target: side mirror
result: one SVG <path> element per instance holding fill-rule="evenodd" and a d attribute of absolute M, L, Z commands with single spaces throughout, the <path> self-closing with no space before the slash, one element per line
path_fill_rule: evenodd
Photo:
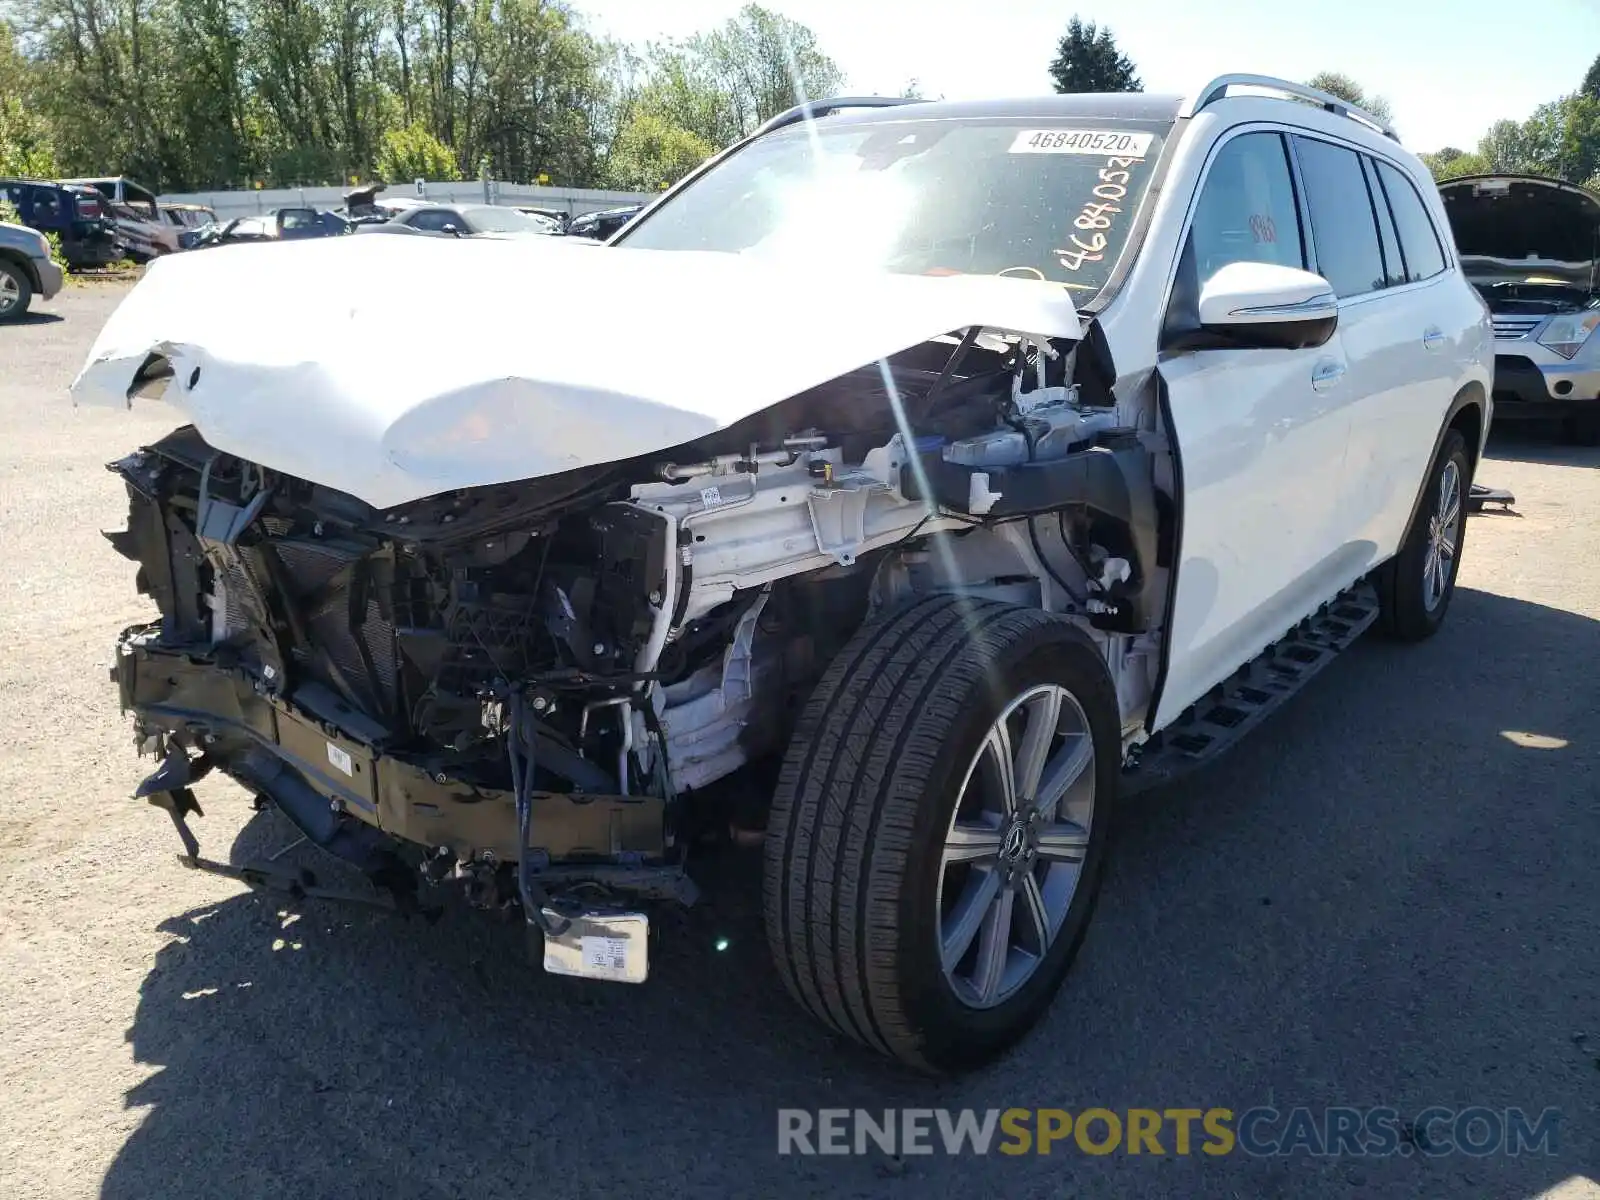
<path fill-rule="evenodd" d="M 1332 285 L 1322 276 L 1296 268 L 1267 263 L 1237 262 L 1222 267 L 1201 287 L 1197 305 L 1201 337 L 1207 345 L 1299 349 L 1324 345 L 1337 328 L 1338 304 Z"/>
<path fill-rule="evenodd" d="M 444 233 L 448 234 L 454 237 L 458 237 L 462 236 L 461 231 L 457 225 L 453 223 L 447 223 L 442 228 Z"/>

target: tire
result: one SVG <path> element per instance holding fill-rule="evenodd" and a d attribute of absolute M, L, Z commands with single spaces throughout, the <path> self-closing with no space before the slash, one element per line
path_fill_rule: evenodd
<path fill-rule="evenodd" d="M 979 1066 L 1004 1052 L 1040 1018 L 1063 980 L 1092 914 L 1120 775 L 1119 713 L 1115 691 L 1095 644 L 1069 622 L 1039 611 L 946 594 L 919 602 L 861 629 L 833 661 L 801 715 L 776 788 L 765 846 L 764 902 L 769 943 L 778 972 L 800 1005 L 833 1029 L 924 1072 L 956 1072 Z M 1026 748 L 1025 726 L 1065 730 L 1043 770 L 1047 780 L 1087 746 L 1094 752 L 1056 814 L 1082 818 L 1077 824 L 1000 822 L 997 761 L 985 745 L 992 726 L 1016 702 L 1010 721 L 1018 750 Z M 1010 893 L 1007 949 L 989 960 L 1005 970 L 985 976 L 980 965 L 1000 916 L 979 926 L 960 915 L 1001 910 L 963 906 L 970 898 Z M 970 835 L 985 843 L 972 862 L 944 865 L 947 841 Z M 978 930 L 947 975 L 940 938 L 959 945 L 960 929 Z M 1029 915 L 1047 911 L 1056 932 L 1044 937 Z M 1056 696 L 1061 716 L 1048 724 L 1050 696 Z"/>
<path fill-rule="evenodd" d="M 1378 570 L 1376 579 L 1380 605 L 1379 628 L 1389 636 L 1402 641 L 1420 641 L 1433 635 L 1443 622 L 1453 596 L 1467 525 L 1467 499 L 1472 479 L 1472 463 L 1461 431 L 1449 429 L 1429 472 L 1422 500 L 1398 553 Z M 1430 578 L 1434 525 L 1449 490 L 1444 480 L 1453 473 L 1456 500 L 1452 512 L 1445 513 L 1446 541 L 1454 546 L 1439 574 Z M 1447 536 L 1453 527 L 1453 539 Z"/>
<path fill-rule="evenodd" d="M 19 320 L 28 312 L 33 294 L 33 288 L 26 270 L 12 262 L 0 258 L 0 322 Z"/>

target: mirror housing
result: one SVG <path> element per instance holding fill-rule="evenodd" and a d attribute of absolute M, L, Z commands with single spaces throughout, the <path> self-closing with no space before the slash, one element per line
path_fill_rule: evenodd
<path fill-rule="evenodd" d="M 1331 338 L 1338 324 L 1338 301 L 1331 284 L 1322 276 L 1296 268 L 1260 262 L 1235 262 L 1218 269 L 1200 289 L 1194 304 L 1197 323 L 1168 340 L 1167 350 L 1247 347 L 1297 349 L 1321 346 Z"/>
<path fill-rule="evenodd" d="M 447 223 L 442 227 L 441 231 L 454 237 L 458 237 L 462 236 L 459 227 L 453 223 Z"/>

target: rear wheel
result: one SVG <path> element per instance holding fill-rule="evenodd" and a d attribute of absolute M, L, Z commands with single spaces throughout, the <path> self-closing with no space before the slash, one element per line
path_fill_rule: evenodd
<path fill-rule="evenodd" d="M 31 283 L 25 270 L 11 262 L 0 259 L 0 322 L 20 319 L 29 309 L 33 293 Z"/>
<path fill-rule="evenodd" d="M 927 599 L 859 632 L 830 668 L 807 706 L 788 752 L 769 820 L 766 848 L 765 907 L 769 941 L 779 973 L 802 1006 L 841 1033 L 923 1070 L 952 1071 L 974 1067 L 1000 1054 L 1038 1019 L 1061 984 L 1093 911 L 1119 773 L 1120 741 L 1116 696 L 1097 648 L 1080 630 L 1047 613 L 954 596 Z"/>
<path fill-rule="evenodd" d="M 1462 432 L 1451 428 L 1435 459 L 1413 524 L 1396 555 L 1378 571 L 1377 580 L 1381 608 L 1380 629 L 1399 640 L 1418 641 L 1430 636 L 1441 626 L 1453 595 L 1466 529 L 1466 500 L 1471 486 L 1472 465 Z"/>

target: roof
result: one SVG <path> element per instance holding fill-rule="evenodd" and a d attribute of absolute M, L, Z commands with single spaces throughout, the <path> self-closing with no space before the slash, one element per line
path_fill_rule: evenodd
<path fill-rule="evenodd" d="M 1045 118 L 1055 120 L 1090 119 L 1118 119 L 1172 122 L 1177 116 L 1183 99 L 1175 95 L 1140 93 L 1076 93 L 1072 94 L 1051 94 L 1006 99 L 917 101 L 881 107 L 843 110 L 822 119 L 830 123 L 869 123 L 894 120 L 921 119 L 1018 119 Z"/>

